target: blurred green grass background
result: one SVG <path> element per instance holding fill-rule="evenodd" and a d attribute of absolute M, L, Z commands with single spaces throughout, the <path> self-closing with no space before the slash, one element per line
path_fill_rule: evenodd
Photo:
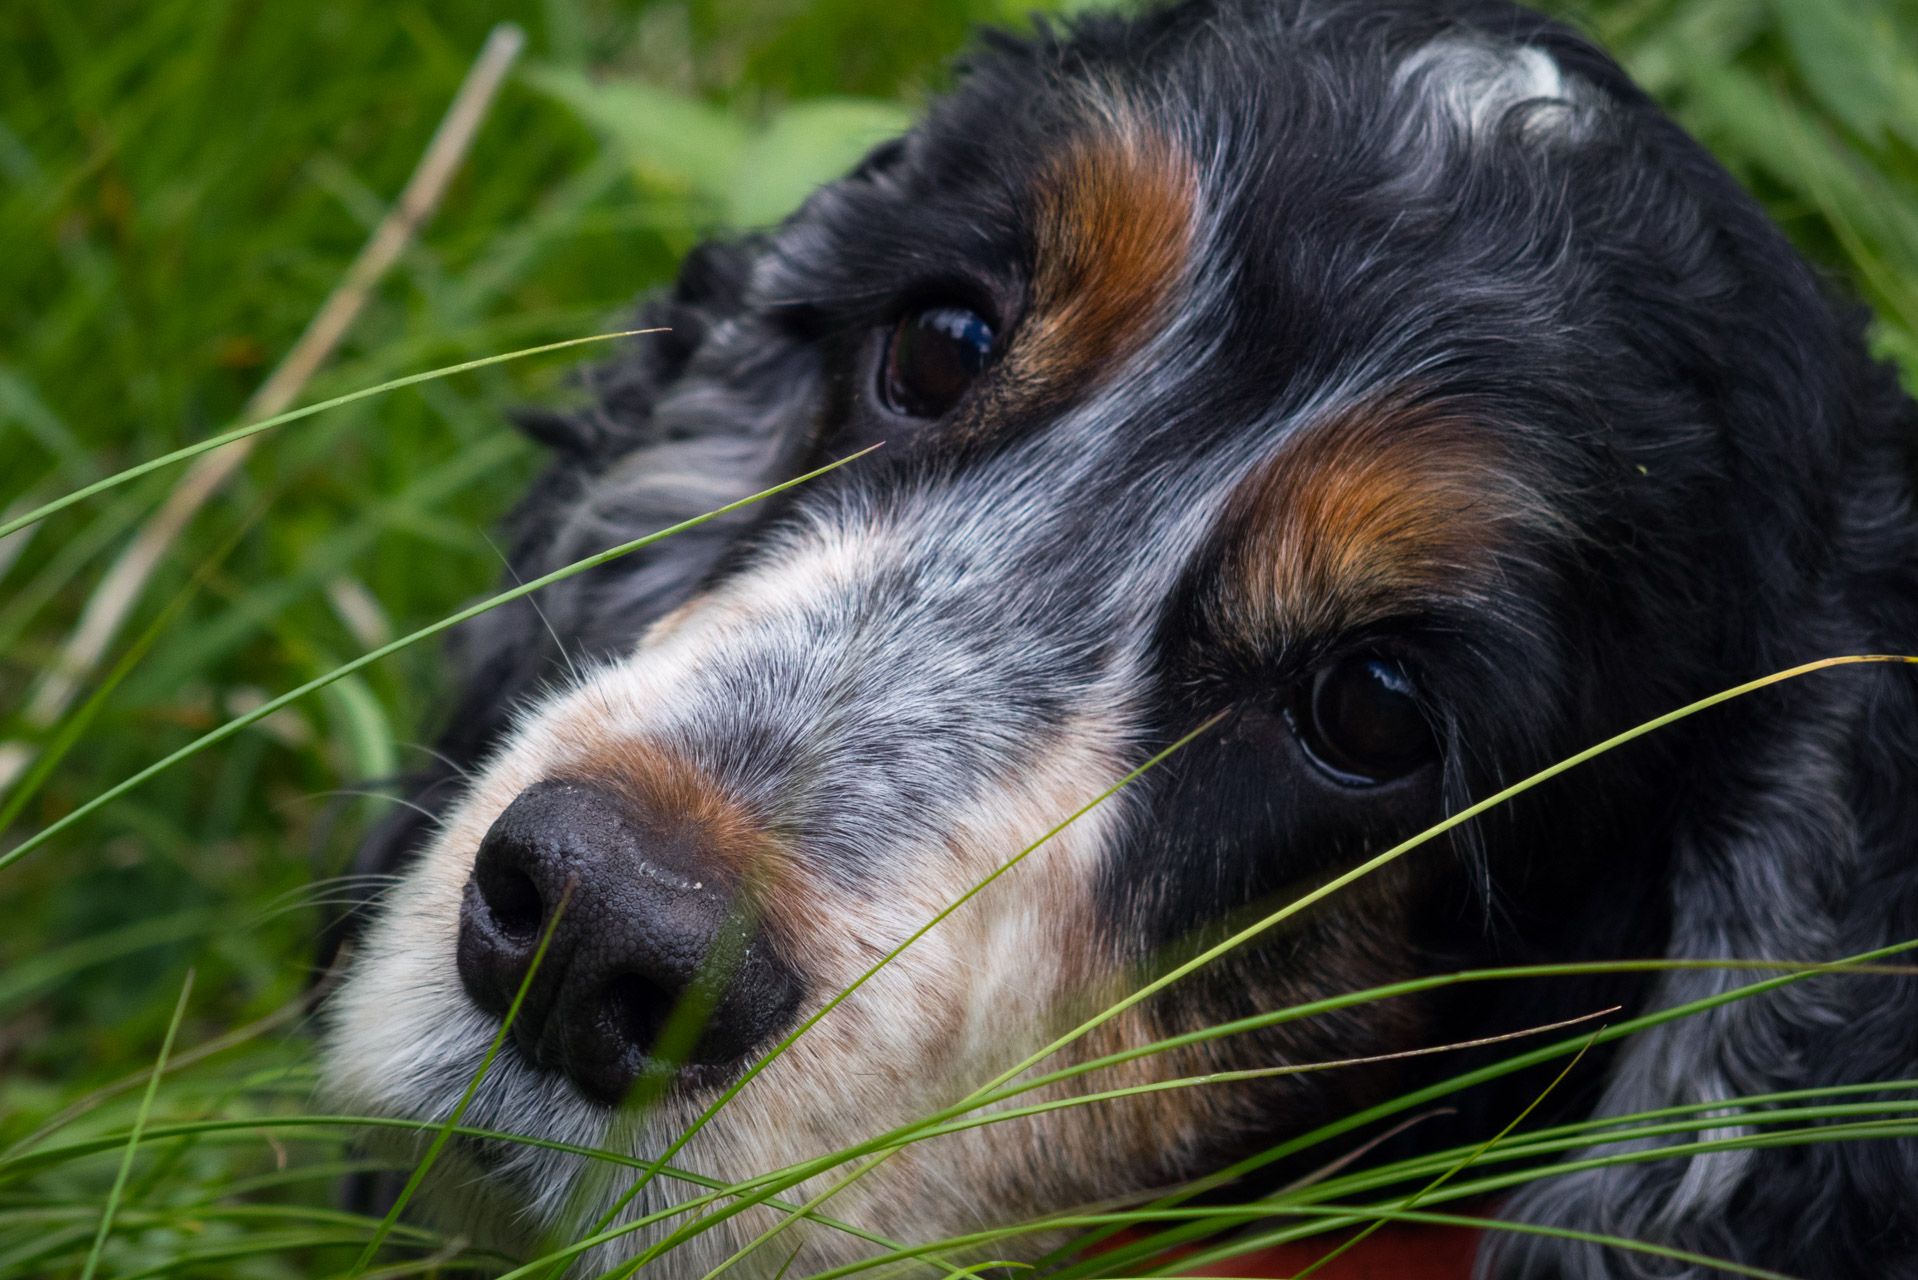
<path fill-rule="evenodd" d="M 313 400 L 433 366 L 618 327 L 633 295 L 664 281 L 685 249 L 723 224 L 768 220 L 945 84 L 944 64 L 980 20 L 1023 26 L 1029 5 L 1008 0 L 533 0 L 512 4 L 336 0 L 15 0 L 0 7 L 0 510 L 9 513 L 222 429 L 306 325 L 403 183 L 490 26 L 514 19 L 531 41 L 437 214 L 302 399 Z M 286 1004 L 306 986 L 320 908 L 308 886 L 340 871 L 374 804 L 351 793 L 417 762 L 445 682 L 437 651 L 422 645 L 185 763 L 0 875 L 0 1150 L 90 1089 L 151 1063 L 189 964 L 199 978 L 179 1043 L 185 1050 Z M 492 368 L 357 404 L 277 431 L 191 526 L 143 598 L 122 647 L 202 570 L 206 577 L 0 843 L 1 850 L 213 725 L 463 603 L 496 580 L 500 561 L 487 536 L 540 460 L 502 421 L 504 405 L 567 397 L 568 354 Z M 1594 33 L 1758 194 L 1803 250 L 1876 312 L 1879 349 L 1918 372 L 1918 3 L 1913 0 L 1561 0 L 1550 8 Z M 33 736 L 18 712 L 106 566 L 180 474 L 169 470 L 74 508 L 0 545 L 0 739 Z M 259 1177 L 258 1196 L 326 1205 L 337 1145 L 292 1157 L 258 1136 L 243 1146 L 173 1143 L 130 1187 L 133 1228 L 107 1254 L 112 1268 L 133 1273 L 247 1229 L 197 1213 Z M 0 1187 L 0 1275 L 57 1273 L 84 1257 L 87 1231 L 49 1250 L 51 1205 L 93 1206 L 112 1166 L 93 1161 Z M 279 1032 L 162 1095 L 169 1114 L 274 1105 L 305 1087 L 299 1036 Z M 284 1249 L 192 1262 L 193 1274 L 308 1275 L 329 1254 L 290 1236 Z"/>

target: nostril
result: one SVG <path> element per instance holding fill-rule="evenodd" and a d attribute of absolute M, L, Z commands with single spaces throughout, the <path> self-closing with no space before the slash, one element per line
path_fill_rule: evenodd
<path fill-rule="evenodd" d="M 638 974 L 624 973 L 615 976 L 608 982 L 606 998 L 611 1019 L 626 1043 L 643 1053 L 649 1052 L 655 1047 L 675 1002 L 674 994 Z"/>
<path fill-rule="evenodd" d="M 584 1096 L 617 1105 L 642 1071 L 723 1068 L 740 1061 L 790 1016 L 798 1001 L 797 981 L 744 922 L 732 919 L 734 888 L 725 882 L 726 853 L 707 830 L 676 809 L 653 806 L 594 784 L 554 778 L 528 787 L 502 811 L 482 838 L 462 898 L 456 957 L 461 983 L 480 1010 L 502 1018 L 525 991 L 512 1032 L 521 1049 L 537 1066 L 562 1068 Z M 548 928 L 552 938 L 537 971 L 533 967 Z"/>
<path fill-rule="evenodd" d="M 477 878 L 481 896 L 500 931 L 516 941 L 529 941 L 538 934 L 544 915 L 545 906 L 540 893 L 530 876 L 515 868 L 493 867 L 490 873 Z"/>

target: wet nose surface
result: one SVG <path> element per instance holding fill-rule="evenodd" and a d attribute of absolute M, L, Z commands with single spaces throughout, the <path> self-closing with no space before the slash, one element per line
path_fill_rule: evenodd
<path fill-rule="evenodd" d="M 496 1017 L 505 1017 L 563 896 L 566 904 L 511 1030 L 522 1053 L 542 1067 L 561 1069 L 584 1094 L 602 1102 L 618 1103 L 643 1071 L 687 1064 L 718 1067 L 739 1061 L 787 1021 L 799 998 L 798 984 L 737 905 L 733 871 L 697 825 L 674 813 L 656 811 L 594 783 L 551 779 L 527 789 L 496 820 L 481 844 L 462 902 L 457 958 L 461 979 L 473 1001 Z"/>

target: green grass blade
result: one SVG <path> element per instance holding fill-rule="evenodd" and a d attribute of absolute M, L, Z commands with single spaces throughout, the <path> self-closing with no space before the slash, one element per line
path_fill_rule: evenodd
<path fill-rule="evenodd" d="M 1699 712 L 1793 678 L 1837 666 L 1870 663 L 1918 664 L 1918 658 L 1902 655 L 1845 655 L 1806 663 L 1761 677 L 1696 701 L 1624 731 L 1537 772 L 1466 808 L 1340 875 L 1185 962 L 1107 1008 L 990 1082 L 981 1092 L 996 1089 L 1039 1062 L 1132 1007 L 1285 920 L 1425 844 L 1517 796 L 1618 747 Z"/>
<path fill-rule="evenodd" d="M 937 1112 L 933 1116 L 824 1156 L 735 1185 L 735 1190 L 759 1189 L 693 1223 L 686 1225 L 610 1275 L 627 1276 L 696 1234 L 763 1201 L 767 1197 L 842 1165 L 915 1141 L 931 1125 L 983 1105 L 975 1098 Z M 1571 1053 L 1583 1052 L 1589 1040 L 1575 1037 L 1459 1076 L 1327 1125 L 1193 1185 L 1192 1189 L 1176 1194 L 1172 1201 L 1224 1183 L 1293 1152 L 1303 1150 L 1350 1129 L 1466 1087 Z M 1596 1039 L 1604 1043 L 1636 1031 L 1755 995 L 1812 975 L 1918 946 L 1916 941 L 1882 949 L 1830 966 L 1817 966 L 1651 1014 L 1603 1030 Z M 600 1231 L 550 1258 L 569 1258 L 663 1217 L 655 1214 L 647 1219 Z M 1119 1261 L 1114 1255 L 1145 1256 L 1164 1250 L 1164 1243 L 1145 1242 L 1127 1246 L 1102 1260 Z M 1191 1233 L 1201 1235 L 1220 1228 L 1217 1224 Z M 1077 1273 L 1070 1266 L 1058 1274 Z"/>
<path fill-rule="evenodd" d="M 799 1221 L 802 1215 L 791 1215 L 783 1218 L 739 1249 L 704 1275 L 700 1280 L 713 1280 Z M 802 1214 L 811 1214 L 827 1201 L 875 1170 L 895 1153 L 889 1150 L 879 1154 L 836 1183 L 816 1194 L 802 1206 Z"/>
<path fill-rule="evenodd" d="M 970 1115 L 915 1130 L 910 1140 L 916 1142 L 980 1127 L 1096 1103 L 1196 1087 L 1304 1074 L 1449 1052 L 1528 1037 L 1562 1029 L 1604 1014 L 1595 1014 L 1497 1036 L 1366 1057 L 1208 1073 L 1086 1093 L 1023 1106 Z M 1018 1090 L 1001 1093 L 997 1098 L 1009 1098 L 1037 1086 L 1023 1085 Z M 1057 1073 L 1055 1081 L 1082 1073 L 1075 1071 Z"/>
<path fill-rule="evenodd" d="M 978 894 L 1088 812 L 1218 723 L 1222 717 L 1215 716 L 1121 778 L 1118 782 L 1031 843 L 926 922 L 798 1026 L 756 1062 L 668 1146 L 657 1160 L 662 1166 L 756 1076 L 894 959 Z M 652 1177 L 650 1173 L 638 1180 L 595 1224 L 594 1233 L 601 1232 Z"/>
<path fill-rule="evenodd" d="M 1860 1117 L 1882 1117 L 1889 1121 L 1907 1121 L 1918 1112 L 1918 1103 L 1862 1103 L 1740 1112 L 1729 1117 L 1720 1113 L 1747 1105 L 1747 1100 L 1731 1099 L 1715 1104 L 1699 1104 L 1693 1112 L 1709 1112 L 1694 1119 L 1654 1123 L 1634 1123 L 1597 1132 L 1556 1133 L 1548 1139 L 1541 1139 L 1537 1130 L 1482 1157 L 1497 1160 L 1527 1160 L 1571 1150 L 1597 1148 L 1677 1134 L 1702 1132 L 1734 1125 L 1741 1128 L 1785 1125 L 1834 1120 L 1858 1123 Z M 1442 1169 L 1461 1154 L 1456 1150 L 1436 1152 L 1319 1183 L 1274 1203 L 1300 1204 L 1335 1199 L 1343 1195 L 1383 1189 Z"/>
<path fill-rule="evenodd" d="M 195 444 L 174 451 L 92 483 L 0 524 L 0 537 L 4 537 L 97 494 L 126 483 L 154 471 L 277 427 L 327 410 L 417 384 L 565 348 L 647 333 L 657 330 L 634 330 L 591 335 L 491 356 L 402 377 L 232 429 Z"/>
<path fill-rule="evenodd" d="M 128 1137 L 124 1153 L 106 1201 L 80 1280 L 93 1280 L 138 1148 L 167 1060 L 186 1010 L 193 986 L 194 972 L 189 968 L 149 1082 Z"/>
<path fill-rule="evenodd" d="M 679 1150 L 763 1069 L 914 943 L 1052 838 L 1145 773 L 1215 726 L 1224 716 L 1214 716 L 1120 778 L 1117 782 L 1031 843 L 935 915 L 798 1026 L 752 1066 L 668 1146 L 658 1159 L 662 1165 Z M 599 1235 L 654 1175 L 644 1175 L 597 1221 L 592 1234 Z M 632 1269 L 651 1259 L 643 1254 Z M 662 1250 L 677 1242 L 671 1241 L 659 1245 Z"/>
<path fill-rule="evenodd" d="M 436 1134 L 426 1153 L 416 1165 L 401 1191 L 378 1226 L 349 1274 L 357 1275 L 369 1265 L 418 1188 L 424 1181 L 487 1075 L 519 1012 L 525 997 L 540 968 L 571 895 L 574 884 L 570 880 L 556 904 L 537 949 L 494 1038 L 459 1102 Z"/>
<path fill-rule="evenodd" d="M 0 856 L 2 870 L 59 833 L 158 774 L 295 701 L 369 665 L 483 613 L 557 582 L 792 488 L 845 465 L 871 452 L 871 448 L 650 535 L 602 551 L 483 601 L 393 641 L 273 699 L 211 731 L 91 799 Z"/>
<path fill-rule="evenodd" d="M 1480 1084 L 1576 1051 L 1584 1041 L 1570 1039 L 1442 1080 L 1333 1121 L 1218 1171 L 1163 1199 L 1161 1205 L 1174 1204 L 1215 1187 L 1226 1185 L 1277 1161 L 1367 1125 Z M 1659 1025 L 1786 986 L 1820 971 L 1815 969 L 1768 979 L 1645 1015 L 1608 1027 L 1596 1037 L 1601 1044 Z M 1117 1265 L 1151 1255 L 1200 1232 L 1187 1232 L 1176 1239 L 1137 1241 L 1101 1255 L 1101 1261 Z M 1847 958 L 1847 962 L 1867 962 L 1918 947 L 1918 941 L 1909 941 Z M 1064 1265 L 1053 1274 L 1063 1280 L 1078 1280 L 1092 1265 L 1088 1262 Z M 1077 1242 L 1075 1250 L 1091 1242 Z"/>
<path fill-rule="evenodd" d="M 180 589 L 117 660 L 82 705 L 66 715 L 56 727 L 33 765 L 17 780 L 0 808 L 0 833 L 7 830 L 81 737 L 115 690 L 174 623 L 206 583 L 268 511 L 269 502 L 256 503 L 253 510 L 197 568 L 188 582 Z"/>
<path fill-rule="evenodd" d="M 148 1126 L 146 1141 L 224 1136 L 248 1143 L 260 1132 L 279 1130 L 384 1128 L 423 1133 L 437 1133 L 444 1122 L 369 1116 L 325 1115 L 287 1115 L 279 1116 L 209 1119 Z M 455 1125 L 450 1131 L 456 1136 L 506 1144 L 515 1144 L 603 1161 L 637 1169 L 652 1167 L 653 1161 L 621 1152 L 489 1129 Z M 19 1177 L 114 1149 L 126 1139 L 117 1133 L 38 1150 L 0 1162 L 0 1180 Z M 644 1226 L 695 1210 L 720 1199 L 752 1190 L 777 1175 L 768 1174 L 740 1183 L 730 1183 L 668 1165 L 660 1175 L 701 1187 L 709 1194 L 691 1198 L 629 1226 Z M 895 1241 L 816 1212 L 808 1217 L 822 1225 L 888 1248 L 900 1247 Z M 781 1213 L 800 1213 L 801 1206 L 774 1197 L 763 1203 Z"/>
<path fill-rule="evenodd" d="M 1425 1211 L 1330 1206 L 1286 1212 L 1340 1214 L 1343 1220 L 1316 1227 L 1314 1234 L 1369 1218 L 1480 1229 L 1576 1240 L 1673 1260 L 1761 1280 L 1795 1280 L 1782 1273 L 1641 1240 L 1556 1227 Z M 1208 1252 L 1202 1260 L 1182 1256 L 1175 1265 L 1178 1271 L 1161 1270 L 1146 1274 L 1177 1274 L 1199 1266 L 1214 1265 L 1255 1250 L 1302 1237 L 1294 1230 L 1250 1236 L 1234 1242 L 1233 1253 Z"/>
<path fill-rule="evenodd" d="M 1701 969 L 1783 971 L 1802 973 L 1896 976 L 1918 976 L 1918 967 L 1729 958 L 1722 960 L 1652 960 L 1519 966 L 1457 972 L 1370 988 L 1237 1019 L 1125 1049 L 1048 1073 L 1023 1078 L 977 1102 L 978 1107 L 992 1105 L 1045 1086 L 1160 1053 L 1399 996 L 1421 993 L 1474 982 L 1616 973 L 1655 972 Z"/>
<path fill-rule="evenodd" d="M 1557 1088 L 1597 1042 L 1595 1035 L 1572 1058 L 1546 1087 L 1515 1117 L 1490 1139 L 1444 1169 L 1433 1180 L 1395 1207 L 1399 1211 L 1409 1211 L 1464 1169 L 1475 1163 L 1504 1140 Z M 1342 1243 L 1297 1274 L 1294 1280 L 1303 1280 L 1353 1248 L 1374 1233 L 1388 1221 L 1387 1217 L 1380 1215 L 1352 1238 Z"/>

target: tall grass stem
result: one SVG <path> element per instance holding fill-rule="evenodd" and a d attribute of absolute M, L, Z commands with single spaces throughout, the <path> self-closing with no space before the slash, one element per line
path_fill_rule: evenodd
<path fill-rule="evenodd" d="M 178 998 L 145 1092 L 131 1128 L 124 1153 L 105 1203 L 94 1239 L 79 1280 L 93 1280 L 114 1220 L 169 1055 L 189 1002 L 194 980 L 194 971 L 189 968 Z"/>

